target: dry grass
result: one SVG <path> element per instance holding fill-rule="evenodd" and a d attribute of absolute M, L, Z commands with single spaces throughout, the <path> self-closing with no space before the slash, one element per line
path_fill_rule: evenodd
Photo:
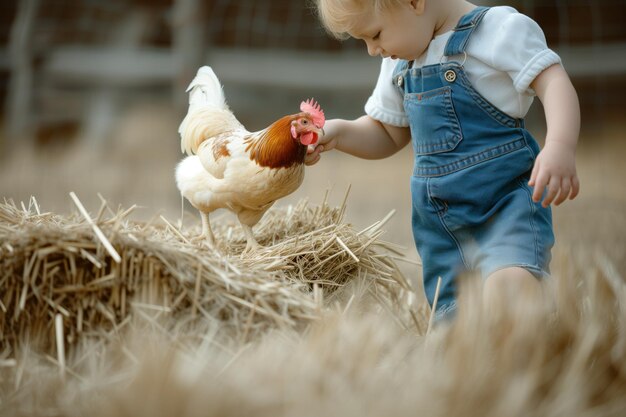
<path fill-rule="evenodd" d="M 453 324 L 437 326 L 427 337 L 397 320 L 396 314 L 373 306 L 366 281 L 356 280 L 341 290 L 354 295 L 349 302 L 326 305 L 317 319 L 301 330 L 273 327 L 243 347 L 225 346 L 218 336 L 219 326 L 208 322 L 195 328 L 197 339 L 188 338 L 180 327 L 174 335 L 165 318 L 138 316 L 122 337 L 104 344 L 90 344 L 67 361 L 72 372 L 61 377 L 57 366 L 41 354 L 24 351 L 2 371 L 2 410 L 6 415 L 111 416 L 315 416 L 409 416 L 417 413 L 432 416 L 624 416 L 626 405 L 626 285 L 608 260 L 591 264 L 589 259 L 580 259 L 554 278 L 555 303 L 540 302 L 496 317 L 485 315 L 480 308 L 480 283 L 469 279 L 463 291 L 458 318 Z"/>
<path fill-rule="evenodd" d="M 598 254 L 557 253 L 554 280 L 546 292 L 556 295 L 493 317 L 482 312 L 480 281 L 466 278 L 455 322 L 437 326 L 426 336 L 427 307 L 410 305 L 409 288 L 392 261 L 394 246 L 379 240 L 385 219 L 358 233 L 341 221 L 345 207 L 299 205 L 270 211 L 257 231 L 264 250 L 242 258 L 238 256 L 246 242 L 239 229 L 222 220 L 214 229 L 221 243 L 219 254 L 188 241 L 198 232 L 197 228 L 181 228 L 160 215 L 145 223 L 128 220 L 133 209 L 112 211 L 104 200 L 92 222 L 79 212 L 68 217 L 42 212 L 34 198 L 28 205 L 9 202 L 0 205 L 0 236 L 2 243 L 2 355 L 0 361 L 0 411 L 3 415 L 108 416 L 276 416 L 346 416 L 413 415 L 417 412 L 433 416 L 622 416 L 626 411 L 626 284 L 612 261 Z"/>

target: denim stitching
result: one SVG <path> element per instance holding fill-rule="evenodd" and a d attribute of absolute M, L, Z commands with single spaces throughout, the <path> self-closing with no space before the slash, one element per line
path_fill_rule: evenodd
<path fill-rule="evenodd" d="M 539 252 L 538 233 L 535 226 L 534 220 L 534 216 L 538 210 L 532 200 L 532 196 L 529 189 L 525 187 L 522 181 L 518 178 L 517 182 L 519 187 L 523 190 L 527 197 L 527 201 L 528 201 L 531 209 L 529 215 L 529 222 L 531 226 L 533 233 L 534 240 L 535 258 L 535 264 L 539 267 Z"/>
<path fill-rule="evenodd" d="M 445 95 L 449 92 L 450 88 L 449 86 L 445 86 L 440 88 L 421 93 L 405 93 L 405 99 L 413 99 L 417 97 L 418 101 L 420 100 L 432 98 L 436 97 L 440 95 Z"/>
<path fill-rule="evenodd" d="M 449 61 L 444 64 L 433 64 L 425 66 L 419 69 L 414 69 L 415 73 L 411 72 L 415 77 L 418 71 L 420 76 L 429 75 L 436 73 L 439 73 L 442 80 L 446 80 L 444 78 L 445 70 L 452 69 L 456 70 L 461 82 L 470 95 L 483 111 L 489 116 L 497 122 L 508 127 L 517 127 L 515 119 L 501 112 L 492 104 L 478 93 L 476 92 L 461 65 L 455 61 Z M 423 85 L 421 85 L 419 89 L 424 90 Z M 445 85 L 449 82 L 441 82 Z M 404 89 L 401 94 L 405 94 Z M 394 77 L 397 77 L 397 73 Z"/>
<path fill-rule="evenodd" d="M 468 93 L 480 108 L 493 119 L 499 123 L 507 127 L 513 128 L 517 127 L 516 121 L 517 120 L 509 116 L 499 110 L 492 104 L 474 89 L 465 72 L 461 70 L 459 74 Z"/>
<path fill-rule="evenodd" d="M 455 28 L 453 34 L 448 41 L 444 49 L 444 55 L 448 56 L 463 52 L 466 48 L 471 35 L 489 9 L 488 7 L 478 7 L 464 16 L 463 16 Z"/>
<path fill-rule="evenodd" d="M 437 204 L 434 202 L 430 186 L 431 182 L 428 178 L 427 183 L 427 188 L 428 196 L 430 203 L 438 210 L 436 210 L 440 223 L 449 236 L 454 242 L 463 263 L 466 269 L 470 269 L 466 260 L 462 249 L 458 240 L 451 230 L 448 228 L 442 215 L 442 211 L 438 209 Z M 448 211 L 447 208 L 448 208 L 446 203 L 446 212 Z"/>
<path fill-rule="evenodd" d="M 486 274 L 484 274 L 483 279 L 486 279 L 494 273 L 498 271 L 506 268 L 515 267 L 519 267 L 528 270 L 532 273 L 539 275 L 545 276 L 549 275 L 545 270 L 538 265 L 534 265 L 525 263 L 511 263 L 509 264 L 503 264 L 496 267 L 491 270 Z M 535 277 L 538 278 L 540 277 Z"/>
<path fill-rule="evenodd" d="M 458 116 L 454 107 L 454 103 L 452 99 L 452 88 L 449 93 L 446 97 L 447 103 L 447 110 L 449 114 L 449 117 L 453 118 L 454 121 L 453 128 L 456 134 L 454 147 L 451 150 L 457 147 L 460 142 L 462 141 L 463 137 L 462 130 L 460 126 L 460 122 Z"/>
<path fill-rule="evenodd" d="M 419 97 L 423 99 L 429 99 L 442 96 L 444 106 L 453 136 L 451 138 L 432 143 L 424 144 L 419 143 L 419 139 L 415 138 L 415 144 L 416 154 L 425 155 L 434 154 L 454 150 L 459 144 L 463 138 L 462 131 L 460 127 L 460 123 L 456 114 L 451 96 L 452 87 L 445 86 L 425 93 L 406 93 L 403 100 L 407 101 Z"/>
<path fill-rule="evenodd" d="M 425 168 L 420 168 L 417 160 L 416 162 L 413 175 L 419 177 L 436 177 L 446 175 L 478 164 L 519 150 L 524 148 L 526 144 L 525 139 L 522 138 L 505 144 L 494 147 L 448 164 L 435 167 Z"/>

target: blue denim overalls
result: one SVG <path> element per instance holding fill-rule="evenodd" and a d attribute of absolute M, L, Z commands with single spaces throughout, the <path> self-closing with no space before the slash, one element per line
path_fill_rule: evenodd
<path fill-rule="evenodd" d="M 414 172 L 411 181 L 413 209 L 412 219 L 414 239 L 423 263 L 424 287 L 429 303 L 433 304 L 438 277 L 442 278 L 437 307 L 437 318 L 444 318 L 456 309 L 456 276 L 465 271 L 479 271 L 484 278 L 499 269 L 515 265 L 524 268 L 539 278 L 549 273 L 550 251 L 554 241 L 550 208 L 544 208 L 531 200 L 532 191 L 527 184 L 539 147 L 520 119 L 513 118 L 494 107 L 473 88 L 464 71 L 461 63 L 443 62 L 414 69 L 409 61 L 400 61 L 394 71 L 393 81 L 404 97 L 404 108 L 409 120 L 415 154 Z M 444 55 L 464 57 L 467 43 L 489 8 L 479 7 L 462 17 L 446 45 Z"/>

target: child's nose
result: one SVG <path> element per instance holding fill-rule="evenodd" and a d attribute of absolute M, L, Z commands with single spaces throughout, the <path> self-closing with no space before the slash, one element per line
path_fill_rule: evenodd
<path fill-rule="evenodd" d="M 379 55 L 379 47 L 373 43 L 371 42 L 367 42 L 369 43 L 366 43 L 369 55 L 374 57 L 375 56 Z"/>

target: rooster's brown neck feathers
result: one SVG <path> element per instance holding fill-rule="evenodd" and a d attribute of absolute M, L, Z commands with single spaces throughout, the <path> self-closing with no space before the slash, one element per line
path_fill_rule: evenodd
<path fill-rule="evenodd" d="M 246 151 L 248 151 L 251 159 L 262 167 L 277 168 L 289 168 L 296 164 L 303 164 L 306 154 L 306 146 L 302 145 L 291 136 L 291 122 L 298 117 L 294 115 L 289 115 L 278 120 L 258 134 L 249 136 L 245 140 L 247 144 Z"/>

